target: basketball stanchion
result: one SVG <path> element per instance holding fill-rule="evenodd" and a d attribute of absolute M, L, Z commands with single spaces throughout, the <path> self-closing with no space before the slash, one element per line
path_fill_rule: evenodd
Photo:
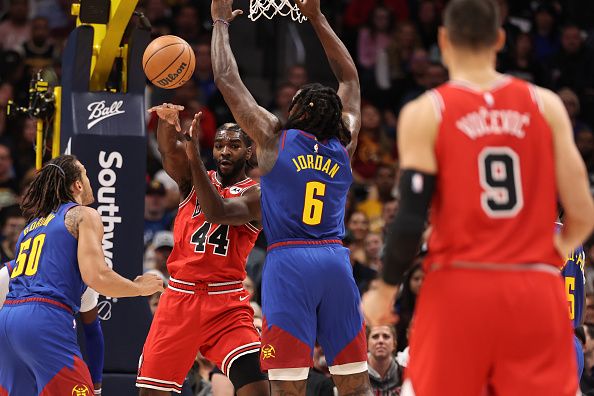
<path fill-rule="evenodd" d="M 132 279 L 143 271 L 144 239 L 144 201 L 146 185 L 146 107 L 144 96 L 146 81 L 142 68 L 142 56 L 150 40 L 150 30 L 132 25 L 129 38 L 123 42 L 122 38 L 137 4 L 137 0 L 83 0 L 75 5 L 73 12 L 79 16 L 78 25 L 70 34 L 62 57 L 61 111 L 60 127 L 62 153 L 71 153 L 77 156 L 86 167 L 96 199 L 95 206 L 101 216 L 104 226 L 103 249 L 107 264 L 123 276 Z M 136 396 L 135 380 L 138 360 L 152 318 L 146 298 L 112 299 L 100 297 L 99 311 L 105 342 L 105 357 L 103 381 L 103 395 Z M 121 59 L 122 67 L 114 66 L 115 58 Z M 79 337 L 79 342 L 83 343 L 84 337 Z"/>

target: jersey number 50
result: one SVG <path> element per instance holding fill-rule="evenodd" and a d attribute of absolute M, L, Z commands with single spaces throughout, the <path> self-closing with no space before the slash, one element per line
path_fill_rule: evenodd
<path fill-rule="evenodd" d="M 487 147 L 481 151 L 478 157 L 478 163 L 480 183 L 483 190 L 481 197 L 481 206 L 488 216 L 494 218 L 507 218 L 514 217 L 523 208 L 523 198 L 519 156 L 514 150 L 508 147 Z"/>
<path fill-rule="evenodd" d="M 40 234 L 33 238 L 29 238 L 21 242 L 18 255 L 16 261 L 16 266 L 11 275 L 11 279 L 23 274 L 23 271 L 26 276 L 31 276 L 37 273 L 39 261 L 46 235 L 47 234 Z"/>
<path fill-rule="evenodd" d="M 323 206 L 325 202 L 315 197 L 324 197 L 326 185 L 323 183 L 315 181 L 311 181 L 306 184 L 303 213 L 302 218 L 303 223 L 312 226 L 320 224 L 322 220 Z"/>

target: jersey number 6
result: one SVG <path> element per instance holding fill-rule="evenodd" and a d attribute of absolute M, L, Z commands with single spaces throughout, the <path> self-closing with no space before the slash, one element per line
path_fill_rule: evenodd
<path fill-rule="evenodd" d="M 324 204 L 322 200 L 321 200 L 314 197 L 324 197 L 326 185 L 323 183 L 315 181 L 311 181 L 306 184 L 303 213 L 302 218 L 303 223 L 312 226 L 320 224 L 322 220 L 323 206 Z"/>

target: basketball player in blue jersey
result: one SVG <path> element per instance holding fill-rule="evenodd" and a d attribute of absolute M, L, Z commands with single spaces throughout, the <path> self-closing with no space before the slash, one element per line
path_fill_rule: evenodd
<path fill-rule="evenodd" d="M 213 0 L 211 8 L 213 23 L 212 58 L 215 80 L 238 124 L 257 144 L 257 156 L 261 173 L 261 198 L 263 227 L 269 244 L 262 282 L 263 323 L 261 361 L 262 369 L 267 370 L 273 395 L 304 395 L 315 342 L 319 342 L 324 350 L 330 371 L 340 394 L 371 395 L 367 366 L 367 353 L 363 318 L 359 308 L 359 292 L 353 279 L 348 250 L 340 244 L 344 234 L 344 211 L 347 194 L 352 181 L 350 158 L 355 150 L 360 124 L 360 85 L 354 62 L 343 44 L 333 31 L 320 10 L 320 0 L 297 1 L 300 10 L 309 19 L 326 53 L 331 67 L 339 82 L 338 91 L 318 84 L 302 86 L 291 102 L 287 125 L 283 126 L 276 117 L 258 105 L 241 80 L 229 42 L 230 22 L 242 12 L 232 10 L 232 0 Z"/>
<path fill-rule="evenodd" d="M 119 276 L 106 265 L 102 248 L 103 226 L 99 212 L 84 205 L 94 202 L 93 194 L 84 166 L 73 156 L 65 155 L 52 160 L 38 172 L 22 202 L 22 208 L 29 222 L 19 237 L 16 247 L 17 256 L 9 284 L 9 291 L 0 314 L 0 396 L 27 395 L 89 395 L 94 391 L 87 366 L 82 361 L 76 338 L 74 315 L 79 309 L 82 294 L 87 285 L 103 295 L 114 297 L 146 296 L 162 290 L 162 280 L 154 275 L 143 275 L 132 281 Z"/>
<path fill-rule="evenodd" d="M 585 300 L 585 293 L 584 289 L 585 281 L 584 271 L 585 259 L 585 253 L 581 245 L 567 254 L 565 261 L 561 268 L 561 274 L 564 278 L 565 290 L 567 297 L 570 318 L 574 329 L 582 325 L 583 321 L 583 312 Z M 578 372 L 578 383 L 580 381 L 584 366 L 584 359 L 582 347 L 578 338 L 574 335 L 574 342 L 577 360 Z M 558 232 L 562 227 L 562 223 L 556 223 Z"/>

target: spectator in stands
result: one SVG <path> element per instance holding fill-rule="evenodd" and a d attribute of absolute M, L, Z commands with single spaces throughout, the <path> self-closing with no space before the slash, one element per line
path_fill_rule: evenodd
<path fill-rule="evenodd" d="M 431 0 L 421 0 L 419 5 L 416 24 L 418 33 L 424 48 L 429 51 L 437 45 L 437 32 L 440 25 L 440 16 L 435 1 Z"/>
<path fill-rule="evenodd" d="M 9 6 L 6 19 L 0 23 L 0 49 L 5 50 L 9 50 L 22 51 L 22 46 L 31 37 L 31 27 L 28 18 L 29 7 L 28 6 L 28 0 L 9 0 L 8 2 Z"/>
<path fill-rule="evenodd" d="M 588 127 L 584 127 L 578 131 L 575 137 L 576 144 L 581 155 L 586 165 L 588 173 L 590 184 L 590 188 L 594 196 L 594 134 Z"/>
<path fill-rule="evenodd" d="M 392 80 L 400 81 L 406 78 L 411 58 L 415 50 L 422 48 L 422 42 L 414 24 L 411 22 L 402 22 L 397 25 L 393 38 L 387 50 L 387 59 L 389 66 L 389 75 Z"/>
<path fill-rule="evenodd" d="M 144 14 L 149 20 L 153 24 L 159 21 L 169 19 L 171 18 L 171 11 L 165 0 L 146 0 L 144 4 Z"/>
<path fill-rule="evenodd" d="M 561 48 L 557 53 L 553 55 L 550 67 L 552 75 L 552 83 L 554 88 L 568 87 L 575 91 L 579 97 L 583 95 L 586 89 L 590 89 L 594 87 L 594 78 L 592 70 L 594 70 L 594 58 L 592 52 L 584 44 L 580 29 L 575 25 L 567 25 L 562 29 L 561 42 Z"/>
<path fill-rule="evenodd" d="M 15 252 L 16 244 L 20 234 L 26 225 L 26 220 L 23 216 L 21 211 L 17 204 L 5 209 L 1 222 L 2 222 L 1 231 L 2 240 L 0 243 L 0 265 L 15 258 L 16 256 Z"/>
<path fill-rule="evenodd" d="M 382 232 L 384 224 L 382 218 L 383 204 L 395 198 L 394 191 L 396 179 L 396 173 L 395 166 L 392 165 L 380 164 L 376 169 L 375 177 L 373 181 L 373 185 L 369 189 L 366 200 L 361 203 L 357 206 L 357 210 L 366 214 L 370 222 L 370 232 Z"/>
<path fill-rule="evenodd" d="M 184 4 L 175 12 L 173 30 L 174 28 L 174 34 L 182 38 L 192 45 L 199 43 L 200 39 L 201 27 L 199 22 L 199 16 L 198 11 L 192 4 Z"/>
<path fill-rule="evenodd" d="M 395 354 L 397 342 L 396 334 L 394 326 L 371 326 L 367 328 L 368 336 L 368 365 L 370 381 L 374 394 L 389 396 L 395 396 L 400 394 L 400 388 L 402 384 L 403 371 L 396 361 L 394 354 Z"/>
<path fill-rule="evenodd" d="M 501 51 L 500 50 L 500 55 L 506 56 L 506 55 L 510 54 L 514 47 L 517 42 L 517 36 L 522 32 L 519 28 L 510 21 L 509 14 L 509 5 L 507 0 L 497 0 L 499 7 L 500 13 L 500 17 L 502 21 L 502 27 L 506 34 L 506 39 L 505 44 Z"/>
<path fill-rule="evenodd" d="M 590 323 L 594 324 L 594 294 L 588 293 L 586 293 L 585 300 L 584 321 L 584 323 Z"/>
<path fill-rule="evenodd" d="M 559 37 L 557 27 L 557 14 L 554 8 L 550 5 L 542 2 L 538 7 L 534 14 L 534 20 L 532 34 L 536 59 L 540 62 L 545 62 L 559 50 Z"/>
<path fill-rule="evenodd" d="M 377 272 L 381 271 L 382 265 L 382 260 L 381 255 L 383 247 L 383 237 L 380 233 L 370 232 L 366 237 L 364 241 L 364 246 L 366 261 L 365 265 L 370 268 Z"/>
<path fill-rule="evenodd" d="M 532 37 L 527 33 L 518 33 L 512 47 L 505 54 L 500 56 L 499 66 L 498 69 L 505 73 L 509 74 L 538 85 L 544 85 L 547 80 L 545 74 L 542 64 L 538 62 L 534 56 Z"/>
<path fill-rule="evenodd" d="M 297 87 L 289 83 L 284 83 L 278 87 L 276 92 L 275 99 L 272 111 L 274 115 L 276 115 L 281 122 L 281 123 L 285 124 L 287 121 L 289 113 L 289 107 L 294 97 L 298 91 Z"/>
<path fill-rule="evenodd" d="M 594 391 L 594 324 L 586 322 L 583 326 L 585 335 L 584 356 L 584 369 L 582 377 L 580 383 L 580 389 L 584 394 L 589 395 Z"/>
<path fill-rule="evenodd" d="M 355 211 L 350 217 L 347 224 L 347 231 L 351 241 L 349 248 L 351 252 L 351 258 L 354 260 L 364 264 L 366 261 L 364 243 L 366 237 L 369 232 L 369 221 L 367 217 L 363 212 Z"/>
<path fill-rule="evenodd" d="M 364 25 L 369 19 L 369 17 L 373 10 L 377 5 L 381 4 L 390 9 L 398 21 L 404 21 L 408 20 L 409 14 L 409 9 L 407 0 L 353 0 L 348 3 L 344 16 L 344 23 L 347 28 L 353 28 L 357 29 Z"/>
<path fill-rule="evenodd" d="M 384 236 L 385 238 L 385 233 L 387 229 L 387 225 L 391 223 L 393 220 L 399 207 L 399 203 L 398 199 L 395 199 L 384 203 L 382 210 L 382 214 L 383 228 Z"/>
<path fill-rule="evenodd" d="M 7 131 L 7 109 L 8 101 L 13 99 L 13 86 L 9 83 L 0 81 L 0 136 L 4 136 Z"/>
<path fill-rule="evenodd" d="M 361 84 L 373 84 L 375 75 L 375 66 L 378 58 L 378 54 L 386 49 L 390 43 L 393 29 L 393 16 L 389 8 L 378 4 L 371 12 L 369 21 L 366 26 L 359 30 L 357 50 L 357 64 L 360 70 L 360 74 Z"/>
<path fill-rule="evenodd" d="M 166 212 L 166 202 L 165 198 L 166 194 L 165 187 L 158 181 L 154 180 L 147 184 L 147 188 L 145 198 L 145 211 L 144 240 L 145 246 L 151 243 L 156 233 L 160 231 L 170 230 L 173 218 L 173 214 Z"/>
<path fill-rule="evenodd" d="M 292 66 L 288 69 L 287 74 L 286 81 L 292 85 L 296 87 L 300 87 L 305 85 L 309 83 L 309 79 L 307 70 L 304 65 L 298 64 Z"/>
<path fill-rule="evenodd" d="M 419 294 L 424 278 L 424 272 L 420 263 L 416 262 L 405 274 L 401 291 L 395 305 L 395 310 L 399 317 L 399 320 L 396 327 L 397 335 L 399 342 L 398 350 L 401 351 L 408 345 L 407 332 L 408 328 L 413 316 L 417 298 Z"/>
<path fill-rule="evenodd" d="M 50 36 L 49 21 L 44 17 L 35 17 L 31 22 L 31 38 L 24 43 L 22 50 L 24 57 L 24 61 L 28 68 L 30 74 L 36 73 L 38 70 L 50 68 L 58 58 L 58 48 Z"/>
<path fill-rule="evenodd" d="M 203 41 L 194 46 L 196 59 L 196 66 L 194 74 L 199 90 L 199 100 L 203 103 L 208 103 L 211 98 L 217 89 L 214 80 L 211 59 L 211 45 L 209 41 Z"/>
<path fill-rule="evenodd" d="M 154 252 L 154 256 L 153 261 L 154 268 L 161 272 L 166 279 L 170 278 L 167 268 L 167 261 L 172 251 L 174 244 L 174 237 L 172 231 L 165 231 L 159 231 L 155 233 L 152 243 L 152 247 Z"/>
<path fill-rule="evenodd" d="M 10 149 L 7 145 L 0 143 L 0 208 L 8 206 L 16 203 L 16 197 L 19 191 L 19 183 L 14 174 L 12 154 Z"/>
<path fill-rule="evenodd" d="M 577 136 L 578 131 L 589 127 L 579 118 L 581 110 L 580 101 L 576 93 L 570 88 L 564 87 L 557 91 L 557 93 L 561 99 L 567 111 L 571 121 L 573 129 L 574 136 Z"/>

